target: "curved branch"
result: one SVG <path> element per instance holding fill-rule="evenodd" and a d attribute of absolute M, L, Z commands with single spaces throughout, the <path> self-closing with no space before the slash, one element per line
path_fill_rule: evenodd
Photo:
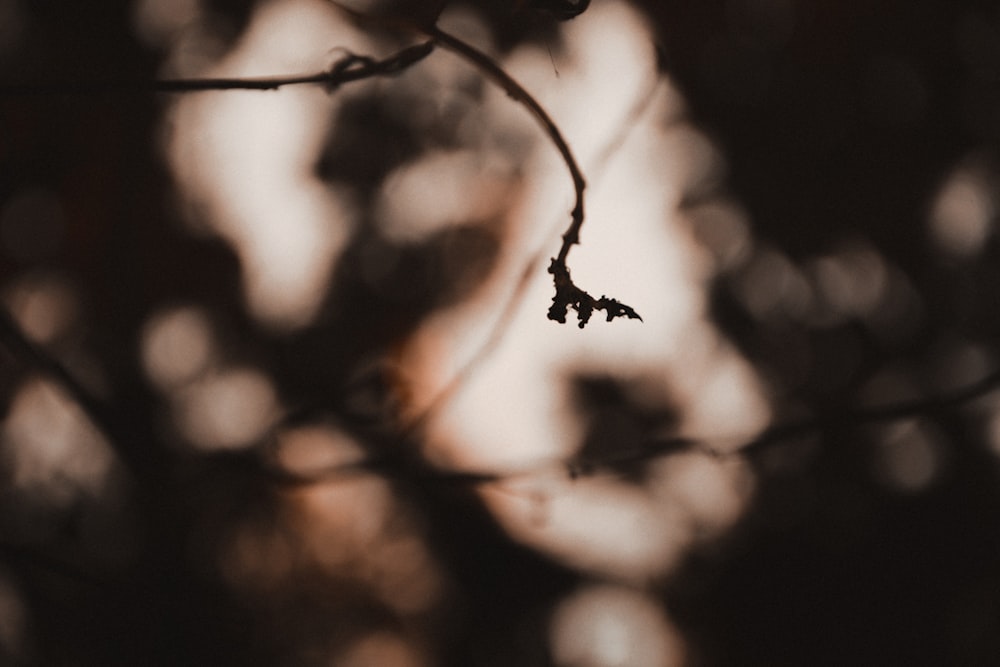
<path fill-rule="evenodd" d="M 579 233 L 584 217 L 584 193 L 586 181 L 569 145 L 559 128 L 539 102 L 518 82 L 512 77 L 489 56 L 471 45 L 435 26 L 419 29 L 441 46 L 457 54 L 494 82 L 505 91 L 507 95 L 530 111 L 545 131 L 559 152 L 570 173 L 573 182 L 575 194 L 575 204 L 571 213 L 572 223 L 563 236 L 563 245 L 556 260 L 565 262 L 571 245 L 579 243 Z"/>
<path fill-rule="evenodd" d="M 450 381 L 430 400 L 421 412 L 406 422 L 403 429 L 405 435 L 410 435 L 418 431 L 443 408 L 498 346 L 512 323 L 529 285 L 535 269 L 544 260 L 545 252 L 541 247 L 534 250 L 524 262 L 516 283 L 501 304 L 499 313 L 483 341 L 468 359 L 456 372 Z M 615 155 L 650 104 L 659 85 L 659 79 L 655 79 L 645 92 L 637 98 L 618 129 L 605 145 L 595 161 L 598 170 Z"/>
<path fill-rule="evenodd" d="M 632 319 L 642 319 L 634 309 L 614 299 L 603 296 L 597 300 L 573 282 L 567 263 L 568 256 L 572 246 L 580 243 L 580 233 L 584 220 L 584 193 L 586 181 L 570 147 L 559 128 L 548 113 L 532 95 L 489 56 L 466 42 L 433 25 L 428 27 L 415 27 L 419 31 L 435 40 L 439 45 L 457 54 L 503 89 L 512 99 L 526 108 L 536 119 L 560 154 L 570 173 L 574 185 L 575 203 L 571 213 L 571 222 L 562 237 L 562 244 L 556 257 L 552 259 L 547 272 L 552 273 L 556 293 L 548 313 L 548 318 L 565 324 L 569 307 L 576 311 L 579 328 L 585 328 L 595 310 L 605 310 L 608 322 L 620 316 Z"/>
<path fill-rule="evenodd" d="M 400 16 L 374 16 L 365 14 L 345 6 L 336 0 L 328 1 L 357 23 L 377 24 L 396 30 L 407 30 L 428 36 L 438 45 L 456 54 L 505 91 L 513 100 L 527 109 L 537 121 L 557 150 L 570 173 L 574 187 L 575 201 L 571 214 L 571 221 L 562 237 L 562 243 L 556 257 L 552 258 L 548 271 L 553 277 L 555 293 L 547 318 L 565 324 L 569 308 L 576 310 L 579 327 L 584 328 L 595 310 L 604 310 L 608 321 L 621 317 L 642 320 L 633 308 L 605 295 L 597 300 L 573 282 L 567 263 L 568 256 L 572 246 L 580 243 L 580 233 L 584 220 L 584 193 L 586 181 L 569 145 L 558 126 L 537 99 L 491 57 L 474 46 L 443 30 L 434 23 L 417 23 Z M 572 13 L 562 18 L 572 18 L 586 9 L 589 1 L 572 5 Z"/>

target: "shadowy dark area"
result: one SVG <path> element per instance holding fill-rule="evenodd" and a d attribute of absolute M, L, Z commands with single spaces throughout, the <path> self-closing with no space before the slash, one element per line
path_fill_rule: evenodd
<path fill-rule="evenodd" d="M 779 318 L 766 322 L 748 312 L 737 297 L 739 276 L 722 278 L 715 287 L 716 318 L 767 375 L 789 410 L 823 411 L 857 402 L 859 389 L 888 368 L 901 371 L 925 387 L 935 387 L 959 361 L 943 358 L 956 340 L 975 345 L 989 361 L 977 373 L 984 376 L 996 358 L 1000 312 L 994 290 L 1000 258 L 994 232 L 975 256 L 955 260 L 935 248 L 925 226 L 936 193 L 955 166 L 971 159 L 987 165 L 989 198 L 997 198 L 998 100 L 1000 15 L 992 2 L 936 1 L 860 3 L 790 0 L 734 0 L 728 1 L 643 3 L 660 31 L 663 65 L 687 96 L 692 117 L 720 143 L 729 164 L 726 183 L 751 216 L 755 233 L 799 263 L 861 238 L 906 272 L 921 310 L 918 325 L 885 331 L 858 318 L 808 325 Z M 699 638 L 699 661 L 705 665 L 986 664 L 1000 660 L 1000 589 L 997 584 L 1000 543 L 1000 489 L 986 418 L 973 409 L 954 409 L 920 419 L 935 428 L 941 470 L 919 493 L 888 489 L 876 469 L 886 433 L 846 423 L 808 443 L 788 442 L 753 459 L 762 479 L 752 512 L 726 543 L 695 557 L 667 588 L 666 602 Z"/>
<path fill-rule="evenodd" d="M 226 242 L 190 233 L 171 201 L 173 186 L 158 146 L 164 99 L 150 95 L 0 97 L 0 293 L 8 307 L 36 285 L 55 285 L 73 297 L 72 324 L 55 328 L 37 345 L 107 408 L 105 429 L 113 464 L 85 493 L 59 478 L 21 485 L 31 475 L 5 450 L 21 432 L 0 435 L 0 664 L 35 665 L 326 665 L 330 656 L 376 630 L 411 639 L 442 665 L 553 665 L 546 625 L 553 606 L 587 577 L 513 541 L 470 488 L 491 482 L 442 474 L 418 456 L 419 444 L 400 424 L 378 363 L 432 311 L 469 298 L 495 264 L 503 240 L 487 228 L 460 225 L 413 243 L 384 238 L 370 219 L 353 232 L 318 318 L 295 333 L 264 329 L 246 313 L 238 258 Z M 636 3 L 655 24 L 663 70 L 680 87 L 687 115 L 716 142 L 728 166 L 719 190 L 691 193 L 683 203 L 695 226 L 713 201 L 737 200 L 749 219 L 755 247 L 711 285 L 713 318 L 769 384 L 777 421 L 844 414 L 843 423 L 767 444 L 747 455 L 757 479 L 750 510 L 728 535 L 698 548 L 666 579 L 652 584 L 686 641 L 691 666 L 994 664 L 1000 661 L 1000 461 L 994 395 L 881 424 L 852 419 L 850 409 L 955 390 L 993 371 L 1000 355 L 1000 244 L 994 229 L 1000 204 L 1000 12 L 986 0 L 704 0 Z M 195 303 L 219 339 L 218 363 L 250 365 L 266 374 L 290 414 L 256 449 L 200 453 L 143 368 L 140 345 L 147 324 L 162 312 Z M 19 9 L 17 38 L 0 47 L 0 84 L 156 79 L 161 58 L 132 36 L 132 2 L 2 2 Z M 314 168 L 324 179 L 350 184 L 368 205 L 391 168 L 434 147 L 448 146 L 463 109 L 426 129 L 404 112 L 420 101 L 353 96 L 338 114 L 339 126 Z M 670 406 L 647 404 L 641 386 L 602 376 L 577 377 L 571 399 L 585 426 L 580 472 L 613 472 L 628 482 L 643 480 L 642 446 L 675 426 Z M 434 561 L 435 601 L 412 608 L 396 605 L 377 577 L 341 553 L 335 530 L 308 544 L 295 528 L 320 514 L 316 506 L 340 508 L 340 515 L 376 511 L 389 544 L 388 561 Z M 969 167 L 992 205 L 987 233 L 970 251 L 950 252 L 927 229 L 939 191 L 958 168 Z M 281 437 L 311 426 L 366 462 L 343 476 L 345 486 L 372 505 L 344 509 L 338 478 L 327 486 L 272 465 Z M 560 51 L 552 19 L 512 2 L 465 3 L 487 18 L 502 52 L 527 39 Z M 0 414 L 7 424 L 15 413 L 21 390 L 53 369 L 42 369 L 9 330 L 0 337 Z M 812 300 L 760 306 L 758 279 L 776 266 L 812 288 Z M 254 3 L 213 0 L 206 3 L 229 44 L 244 30 Z M 880 303 L 845 307 L 859 282 L 832 282 L 876 265 L 886 286 Z M 822 284 L 849 284 L 824 302 Z M 2 215 L 21 201 L 31 216 Z M 342 548 L 376 552 L 376 540 Z"/>

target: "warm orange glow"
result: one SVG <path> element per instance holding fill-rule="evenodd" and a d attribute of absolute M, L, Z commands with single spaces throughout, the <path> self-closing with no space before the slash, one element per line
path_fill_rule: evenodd
<path fill-rule="evenodd" d="M 287 523 L 301 564 L 312 564 L 332 576 L 350 576 L 363 581 L 386 606 L 403 616 L 424 613 L 437 602 L 442 593 L 442 575 L 426 546 L 415 518 L 396 496 L 386 481 L 372 474 L 357 471 L 332 476 L 325 482 L 319 482 L 290 492 L 287 499 Z M 363 452 L 349 436 L 332 427 L 304 427 L 280 436 L 276 452 L 278 460 L 295 473 L 320 475 L 358 459 Z"/>
<path fill-rule="evenodd" d="M 426 425 L 422 443 L 426 456 L 441 466 L 522 474 L 482 489 L 486 504 L 513 537 L 577 569 L 639 585 L 667 574 L 696 540 L 715 536 L 741 517 L 754 484 L 747 467 L 694 455 L 675 456 L 647 466 L 647 477 L 639 482 L 605 474 L 569 481 L 559 464 L 579 450 L 588 425 L 574 403 L 573 381 L 583 375 L 643 381 L 642 402 L 676 409 L 679 433 L 737 446 L 766 426 L 771 416 L 764 391 L 750 364 L 718 332 L 708 316 L 706 287 L 717 271 L 740 266 L 753 252 L 746 221 L 737 206 L 717 202 L 704 210 L 710 229 L 699 229 L 698 216 L 678 211 L 685 191 L 719 184 L 725 165 L 710 141 L 682 118 L 683 100 L 657 69 L 652 37 L 642 16 L 624 2 L 594 3 L 584 19 L 563 24 L 566 51 L 556 54 L 526 45 L 503 57 L 503 67 L 533 92 L 557 121 L 587 176 L 587 222 L 569 263 L 578 284 L 622 299 L 638 309 L 645 321 L 592 322 L 585 331 L 545 320 L 553 289 L 544 267 L 568 221 L 574 195 L 566 167 L 525 110 L 492 85 L 478 101 L 465 92 L 480 77 L 451 53 L 437 53 L 391 84 L 434 103 L 408 110 L 418 120 L 451 110 L 459 145 L 425 151 L 391 171 L 374 201 L 371 220 L 386 239 L 417 243 L 452 225 L 487 225 L 502 241 L 493 269 L 467 299 L 433 313 L 401 344 L 395 362 L 405 415 L 420 415 L 452 383 L 500 325 L 504 332 Z M 184 197 L 204 214 L 198 221 L 233 244 L 243 264 L 245 294 L 251 314 L 270 326 L 295 327 L 309 323 L 358 214 L 345 187 L 321 183 L 310 171 L 343 92 L 327 98 L 317 91 L 287 90 L 280 94 L 234 93 L 186 96 L 173 111 L 168 151 Z M 433 607 L 444 583 L 416 526 L 387 483 L 375 475 L 342 470 L 325 481 L 288 493 L 288 514 L 297 562 L 364 581 L 388 607 L 405 616 Z M 316 1 L 279 0 L 260 6 L 241 42 L 206 74 L 230 75 L 310 71 L 329 65 L 315 57 L 335 44 L 366 54 L 375 46 Z M 187 436 L 202 446 L 233 446 L 259 434 L 276 400 L 261 377 L 224 369 L 208 371 L 171 399 Z M 308 426 L 279 434 L 275 454 L 279 464 L 301 475 L 322 474 L 364 455 L 364 448 L 333 426 Z M 673 665 L 683 654 L 661 612 L 639 594 L 629 595 L 621 612 L 650 625 L 650 645 L 602 643 L 632 663 Z M 467 10 L 446 11 L 440 23 L 490 49 L 487 29 Z M 265 564 L 250 537 L 235 539 L 231 566 L 244 577 Z M 809 284 L 786 260 L 784 265 L 806 291 L 779 290 L 779 302 L 761 308 L 809 307 Z M 259 553 L 274 555 L 277 569 L 286 568 L 285 545 L 264 540 Z M 766 283 L 753 288 L 756 300 L 775 291 Z M 627 631 L 613 623 L 600 630 L 608 636 Z M 770 264 L 761 271 L 762 280 L 775 280 Z M 580 632 L 578 620 L 559 622 Z"/>
<path fill-rule="evenodd" d="M 540 96 L 567 135 L 589 178 L 588 213 L 581 246 L 569 257 L 575 280 L 634 304 L 646 322 L 594 322 L 585 330 L 554 324 L 543 317 L 551 297 L 551 282 L 543 266 L 567 220 L 573 190 L 551 147 L 535 131 L 536 151 L 525 167 L 525 186 L 509 208 L 504 252 L 493 274 L 475 297 L 430 318 L 402 352 L 400 374 L 409 391 L 407 408 L 419 414 L 481 345 L 499 316 L 509 318 L 503 338 L 427 425 L 426 454 L 442 464 L 471 469 L 529 471 L 569 456 L 580 446 L 584 425 L 572 410 L 569 382 L 577 374 L 643 377 L 678 404 L 682 432 L 739 443 L 767 424 L 769 409 L 753 370 L 720 336 L 706 317 L 705 283 L 714 267 L 677 208 L 683 188 L 717 177 L 717 158 L 708 141 L 688 125 L 663 125 L 679 106 L 675 93 L 665 84 L 657 86 L 650 38 L 640 18 L 623 3 L 603 3 L 588 11 L 588 20 L 566 25 L 567 57 L 557 63 L 557 77 L 548 54 L 534 48 L 513 52 L 503 65 Z M 668 571 L 699 530 L 724 528 L 738 517 L 747 500 L 747 473 L 723 472 L 714 464 L 660 467 L 644 488 L 610 479 L 570 481 L 544 473 L 526 475 L 484 496 L 512 536 L 578 567 L 639 581 Z M 508 122 L 517 133 L 530 131 L 511 103 L 497 97 L 492 125 Z M 502 305 L 520 280 L 527 257 L 538 255 L 515 313 L 502 313 Z M 658 492 L 674 485 L 691 490 L 688 499 Z M 681 483 L 689 475 L 708 484 Z"/>
<path fill-rule="evenodd" d="M 278 435 L 274 453 L 275 458 L 282 469 L 304 477 L 319 476 L 325 472 L 365 460 L 365 452 L 354 439 L 331 427 L 323 426 L 305 426 L 284 431 Z"/>

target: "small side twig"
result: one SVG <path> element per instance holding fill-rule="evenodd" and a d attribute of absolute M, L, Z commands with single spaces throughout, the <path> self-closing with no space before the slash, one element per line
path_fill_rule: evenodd
<path fill-rule="evenodd" d="M 149 81 L 72 81 L 53 83 L 0 84 L 0 97 L 86 95 L 106 95 L 164 93 L 191 93 L 195 92 L 237 90 L 272 91 L 288 86 L 301 85 L 321 85 L 330 93 L 343 84 L 379 76 L 392 76 L 400 73 L 429 55 L 434 49 L 434 42 L 428 41 L 405 48 L 383 59 L 379 59 L 348 53 L 326 70 L 311 74 L 284 76 L 233 78 L 164 79 Z"/>

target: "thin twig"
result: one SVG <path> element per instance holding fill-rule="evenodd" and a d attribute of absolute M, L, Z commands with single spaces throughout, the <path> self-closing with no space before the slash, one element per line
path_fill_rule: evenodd
<path fill-rule="evenodd" d="M 548 270 L 553 276 L 555 293 L 547 318 L 565 324 L 569 307 L 576 311 L 580 329 L 585 327 L 595 310 L 604 310 L 608 321 L 621 317 L 642 320 L 633 308 L 607 296 L 596 299 L 573 283 L 567 263 L 572 246 L 580 243 L 580 234 L 584 219 L 584 195 L 586 180 L 565 137 L 550 115 L 531 93 L 501 67 L 493 58 L 469 43 L 443 30 L 435 24 L 419 24 L 398 16 L 370 16 L 347 7 L 336 0 L 328 1 L 355 22 L 381 25 L 396 30 L 402 29 L 417 32 L 429 37 L 438 45 L 456 54 L 505 91 L 513 100 L 527 109 L 539 124 L 558 151 L 572 178 L 575 197 L 570 223 L 562 237 L 562 243 L 556 257 L 551 260 Z M 588 2 L 573 4 L 574 13 L 563 18 L 571 18 L 586 9 Z"/>
<path fill-rule="evenodd" d="M 571 480 L 619 470 L 681 452 L 698 452 L 717 458 L 746 458 L 758 455 L 773 445 L 834 428 L 855 428 L 866 425 L 889 422 L 938 413 L 957 408 L 1000 388 L 1000 369 L 965 387 L 925 398 L 879 406 L 834 412 L 807 419 L 777 424 L 740 446 L 721 448 L 721 439 L 702 439 L 680 436 L 647 441 L 640 446 L 590 457 L 546 462 L 539 465 L 507 472 L 445 469 L 437 469 L 424 465 L 415 470 L 407 463 L 376 458 L 366 459 L 302 474 L 282 469 L 277 464 L 261 462 L 261 466 L 274 482 L 286 485 L 305 485 L 328 482 L 358 474 L 373 473 L 415 481 L 473 486 L 491 485 L 553 471 L 560 471 Z M 725 438 L 730 444 L 735 438 Z"/>
<path fill-rule="evenodd" d="M 418 432 L 437 413 L 444 408 L 461 387 L 466 383 L 480 365 L 488 359 L 505 336 L 523 302 L 523 297 L 533 277 L 535 268 L 541 263 L 545 253 L 544 248 L 540 247 L 529 255 L 519 273 L 517 282 L 509 292 L 500 309 L 499 313 L 484 340 L 463 365 L 459 368 L 448 382 L 426 405 L 418 414 L 408 420 L 402 431 L 408 436 Z M 643 94 L 637 98 L 615 133 L 600 152 L 595 161 L 595 170 L 599 169 L 616 154 L 654 98 L 660 82 L 655 76 L 653 82 Z"/>
<path fill-rule="evenodd" d="M 565 324 L 569 307 L 577 312 L 579 328 L 585 327 L 595 310 L 605 310 L 608 322 L 620 316 L 632 319 L 642 319 L 634 309 L 611 298 L 603 296 L 597 300 L 573 283 L 567 263 L 571 247 L 580 243 L 580 234 L 584 219 L 584 195 L 586 181 L 568 143 L 556 123 L 531 93 L 505 71 L 493 58 L 466 42 L 433 25 L 428 27 L 417 27 L 421 32 L 431 37 L 441 46 L 459 55 L 500 87 L 516 102 L 522 105 L 533 115 L 559 152 L 570 173 L 574 185 L 575 203 L 571 213 L 571 222 L 562 237 L 562 243 L 556 257 L 551 260 L 548 272 L 552 274 L 556 292 L 548 314 L 549 319 Z"/>
<path fill-rule="evenodd" d="M 546 111 L 532 95 L 489 56 L 466 42 L 442 30 L 437 25 L 419 29 L 441 46 L 457 54 L 498 85 L 514 100 L 529 110 L 545 131 L 559 152 L 570 173 L 573 182 L 575 194 L 575 203 L 571 214 L 572 222 L 563 237 L 563 245 L 556 260 L 565 262 L 570 246 L 579 243 L 579 234 L 584 218 L 584 193 L 586 182 L 583 174 L 570 148 L 561 131 Z"/>
<path fill-rule="evenodd" d="M 318 73 L 298 75 L 240 78 L 166 79 L 147 81 L 117 81 L 89 82 L 75 81 L 52 83 L 0 84 L 0 97 L 30 96 L 109 95 L 158 93 L 187 93 L 207 91 L 244 90 L 268 91 L 296 85 L 322 85 L 329 93 L 343 84 L 377 76 L 389 76 L 398 74 L 429 55 L 434 49 L 434 42 L 424 42 L 403 49 L 383 59 L 376 59 L 349 53 L 338 60 L 328 69 Z"/>

